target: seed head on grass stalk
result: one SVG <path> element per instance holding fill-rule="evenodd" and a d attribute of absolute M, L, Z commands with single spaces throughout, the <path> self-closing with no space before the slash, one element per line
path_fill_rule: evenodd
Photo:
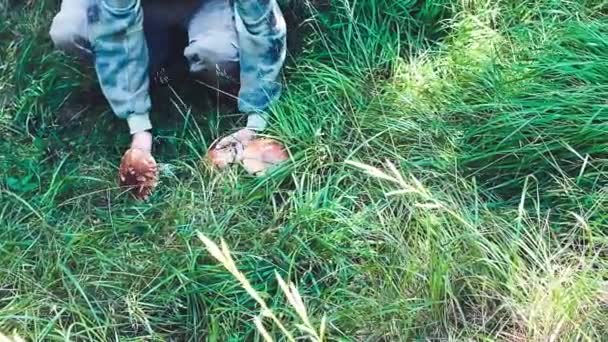
<path fill-rule="evenodd" d="M 385 161 L 385 164 L 390 171 L 390 174 L 378 168 L 359 162 L 358 161 L 345 161 L 346 164 L 356 167 L 366 173 L 370 176 L 379 179 L 391 182 L 399 188 L 385 193 L 386 196 L 414 195 L 421 199 L 413 204 L 417 208 L 432 210 L 430 209 L 437 209 L 445 211 L 446 213 L 466 226 L 471 227 L 471 223 L 465 218 L 447 204 L 442 202 L 434 197 L 433 193 L 426 188 L 419 179 L 412 175 L 409 178 L 410 182 L 407 182 L 400 172 L 392 162 L 388 160 Z"/>
<path fill-rule="evenodd" d="M 260 305 L 261 309 L 260 315 L 254 318 L 254 323 L 265 341 L 274 341 L 264 326 L 262 321 L 263 317 L 268 317 L 273 321 L 289 341 L 297 341 L 294 337 L 268 306 L 259 294 L 251 285 L 243 273 L 238 270 L 231 256 L 230 251 L 225 241 L 221 238 L 221 248 L 214 242 L 200 232 L 197 232 L 198 238 L 202 241 L 209 253 L 225 267 L 239 282 L 245 291 Z M 288 301 L 303 323 L 295 326 L 308 335 L 314 342 L 320 342 L 324 340 L 326 317 L 322 318 L 321 325 L 318 332 L 311 323 L 305 305 L 299 292 L 293 283 L 286 283 L 280 275 L 275 271 L 276 278 L 281 289 L 284 293 Z"/>

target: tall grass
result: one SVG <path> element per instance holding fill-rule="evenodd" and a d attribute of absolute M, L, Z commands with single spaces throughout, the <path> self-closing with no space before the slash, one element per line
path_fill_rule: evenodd
<path fill-rule="evenodd" d="M 156 97 L 156 155 L 162 171 L 159 191 L 146 203 L 133 202 L 115 186 L 115 170 L 128 140 L 123 123 L 113 118 L 94 85 L 89 69 L 51 49 L 46 29 L 57 4 L 53 1 L 0 3 L 0 99 L 0 333 L 15 333 L 29 340 L 137 341 L 142 340 L 210 341 L 277 340 L 394 341 L 418 339 L 481 340 L 602 340 L 607 334 L 607 276 L 606 109 L 608 8 L 604 1 L 448 1 L 336 0 L 327 9 L 319 2 L 284 2 L 302 34 L 285 71 L 286 94 L 273 109 L 271 134 L 288 143 L 294 159 L 263 178 L 252 178 L 236 169 L 218 173 L 199 161 L 226 121 L 187 94 L 205 91 L 182 83 Z"/>

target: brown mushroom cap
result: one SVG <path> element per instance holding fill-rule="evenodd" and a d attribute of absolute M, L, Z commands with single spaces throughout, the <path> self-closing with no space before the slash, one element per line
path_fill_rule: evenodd
<path fill-rule="evenodd" d="M 133 148 L 126 151 L 122 158 L 119 171 L 119 178 L 121 186 L 130 187 L 133 194 L 137 199 L 147 199 L 156 187 L 158 182 L 158 170 L 156 162 L 149 151 Z"/>
<path fill-rule="evenodd" d="M 251 174 L 257 174 L 264 173 L 267 169 L 288 159 L 289 156 L 284 146 L 279 142 L 275 140 L 267 138 L 260 138 L 252 141 L 247 144 L 244 149 L 241 158 L 241 162 L 246 171 Z"/>
<path fill-rule="evenodd" d="M 211 164 L 216 167 L 221 169 L 225 168 L 235 161 L 236 157 L 234 150 L 230 147 L 219 149 L 212 147 L 208 152 L 207 157 Z"/>

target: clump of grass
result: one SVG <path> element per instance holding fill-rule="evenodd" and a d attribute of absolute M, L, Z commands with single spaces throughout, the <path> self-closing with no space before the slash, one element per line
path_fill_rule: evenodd
<path fill-rule="evenodd" d="M 550 237 L 551 223 L 545 218 L 532 216 L 524 210 L 526 198 L 525 191 L 522 196 L 519 211 L 512 213 L 513 219 L 510 223 L 507 215 L 497 216 L 481 202 L 469 209 L 465 204 L 475 202 L 464 195 L 458 199 L 437 193 L 410 174 L 406 179 L 389 160 L 382 169 L 350 160 L 351 165 L 377 180 L 388 184 L 384 197 L 405 197 L 414 229 L 436 229 L 429 232 L 409 231 L 414 238 L 403 237 L 402 243 L 413 250 L 394 251 L 400 255 L 403 269 L 417 269 L 429 267 L 427 283 L 414 289 L 407 273 L 399 275 L 397 282 L 405 292 L 414 293 L 426 292 L 428 299 L 434 298 L 435 302 L 429 302 L 430 310 L 427 319 L 437 319 L 439 324 L 452 323 L 445 327 L 453 338 L 492 336 L 513 340 L 525 340 L 598 339 L 608 329 L 602 321 L 605 315 L 603 279 L 606 262 L 597 252 L 601 245 L 592 244 L 575 251 L 571 247 L 578 242 L 577 234 Z M 439 242 L 423 249 L 429 256 L 418 256 L 420 233 L 430 235 L 425 241 L 429 243 Z M 574 216 L 570 228 L 589 230 L 586 219 Z M 457 282 L 447 282 L 446 275 Z M 433 263 L 423 266 L 425 259 Z M 467 301 L 459 299 L 466 293 Z M 393 293 L 377 295 L 391 297 Z"/>
<path fill-rule="evenodd" d="M 499 64 L 494 81 L 486 80 L 490 84 L 497 82 L 508 83 L 508 88 L 499 94 L 491 89 L 493 101 L 479 104 L 479 113 L 471 113 L 478 124 L 465 131 L 466 148 L 462 156 L 463 166 L 475 170 L 474 174 L 485 179 L 496 188 L 507 188 L 520 187 L 525 176 L 534 175 L 544 189 L 554 180 L 553 175 L 559 173 L 568 177 L 584 175 L 583 164 L 588 163 L 596 170 L 603 169 L 603 149 L 599 146 L 606 145 L 601 100 L 604 96 L 605 88 L 600 80 L 607 70 L 608 64 L 605 57 L 608 45 L 601 32 L 606 29 L 601 22 L 591 19 L 583 24 L 571 18 L 560 22 L 558 27 L 542 27 L 547 40 L 518 53 L 521 59 L 517 64 L 505 66 L 512 70 L 504 72 Z M 516 32 L 512 37 L 514 44 L 523 45 L 521 38 Z M 529 34 L 541 34 L 535 26 L 523 30 Z"/>
<path fill-rule="evenodd" d="M 289 144 L 293 162 L 262 178 L 252 178 L 235 169 L 221 174 L 199 163 L 211 141 L 220 133 L 217 114 L 190 104 L 179 86 L 154 100 L 168 103 L 157 116 L 155 154 L 163 171 L 161 186 L 148 203 L 131 202 L 116 186 L 116 167 L 129 138 L 124 126 L 82 88 L 92 77 L 89 71 L 52 49 L 46 31 L 57 4 L 49 2 L 11 2 L 0 23 L 0 202 L 0 326 L 14 328 L 26 340 L 185 340 L 234 341 L 270 339 L 357 340 L 601 340 L 608 332 L 606 321 L 606 190 L 604 111 L 606 3 L 601 1 L 562 2 L 537 0 L 515 4 L 485 1 L 445 1 L 339 0 L 326 7 L 306 2 L 302 4 L 303 45 L 286 68 L 285 93 L 273 109 L 270 133 Z M 219 263 L 198 246 L 202 239 Z M 297 287 L 276 274 L 297 280 Z M 211 242 L 222 238 L 223 248 Z"/>
<path fill-rule="evenodd" d="M 288 341 L 296 341 L 295 337 L 286 327 L 263 299 L 261 295 L 252 287 L 245 275 L 240 272 L 230 254 L 230 250 L 224 240 L 221 241 L 221 248 L 203 234 L 198 231 L 198 237 L 204 244 L 209 253 L 219 262 L 235 277 L 246 292 L 257 302 L 261 309 L 260 315 L 254 318 L 254 322 L 262 337 L 267 341 L 272 341 L 274 340 L 264 326 L 262 319 L 266 316 L 277 326 Z M 287 284 L 279 274 L 275 271 L 275 276 L 280 287 L 287 299 L 290 306 L 294 309 L 302 323 L 297 325 L 298 329 L 306 333 L 308 337 L 315 341 L 320 342 L 325 340 L 325 315 L 322 319 L 318 330 L 313 326 L 309 318 L 306 307 L 299 292 L 293 283 Z"/>

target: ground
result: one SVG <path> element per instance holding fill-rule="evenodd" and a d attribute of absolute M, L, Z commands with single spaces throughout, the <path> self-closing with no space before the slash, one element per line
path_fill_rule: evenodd
<path fill-rule="evenodd" d="M 260 341 L 264 331 L 275 340 L 318 335 L 322 325 L 328 341 L 397 341 L 417 339 L 488 340 L 600 340 L 608 334 L 608 152 L 608 4 L 601 0 L 562 1 L 336 0 L 328 4 L 301 2 L 286 4 L 295 14 L 299 37 L 285 69 L 285 94 L 272 110 L 273 123 L 269 134 L 289 144 L 292 160 L 262 178 L 250 177 L 237 168 L 220 174 L 201 162 L 210 143 L 236 123 L 200 100 L 200 85 L 178 82 L 155 95 L 156 151 L 162 173 L 158 191 L 146 202 L 137 202 L 117 186 L 117 165 L 129 140 L 125 124 L 113 117 L 99 92 L 90 69 L 52 49 L 46 30 L 59 1 L 0 1 L 0 228 L 0 331 L 38 341 Z M 282 291 L 274 272 L 294 284 L 304 303 L 310 322 L 303 321 L 302 307 Z M 233 268 L 205 237 L 218 244 L 223 239 L 237 266 Z M 265 301 L 264 316 L 258 301 Z"/>

